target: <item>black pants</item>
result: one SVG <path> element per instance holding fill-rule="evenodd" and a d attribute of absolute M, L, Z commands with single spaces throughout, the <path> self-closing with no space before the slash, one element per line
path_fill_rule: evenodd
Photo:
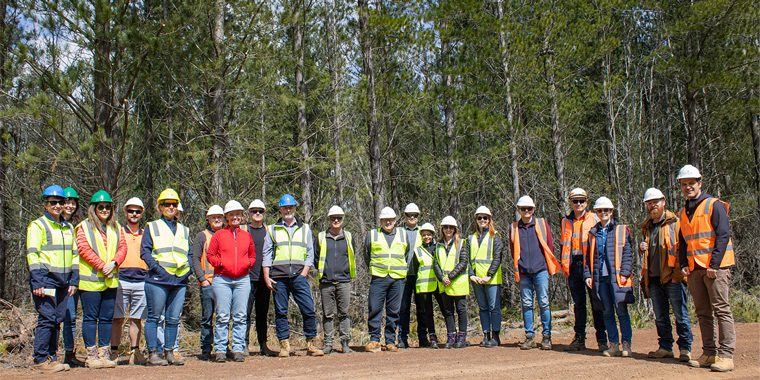
<path fill-rule="evenodd" d="M 399 323 L 399 339 L 406 340 L 409 334 L 409 329 L 411 317 L 411 303 L 413 298 L 416 305 L 417 327 L 418 340 L 426 336 L 428 330 L 426 321 L 424 317 L 423 308 L 421 305 L 421 300 L 416 291 L 416 284 L 417 276 L 407 276 L 406 279 L 400 308 Z"/>
<path fill-rule="evenodd" d="M 251 281 L 251 289 L 248 302 L 247 309 L 246 346 L 249 342 L 250 332 L 253 316 L 252 312 L 255 304 L 255 322 L 258 341 L 260 346 L 265 345 L 267 341 L 268 329 L 267 319 L 271 295 L 271 293 L 264 280 L 259 281 Z"/>
<path fill-rule="evenodd" d="M 385 327 L 384 332 L 385 344 L 396 344 L 396 331 L 399 313 L 405 279 L 394 279 L 389 276 L 383 277 L 379 277 L 373 276 L 370 285 L 368 299 L 368 331 L 370 335 L 370 340 L 380 342 L 381 328 L 383 316 L 383 310 L 385 310 Z"/>
<path fill-rule="evenodd" d="M 439 308 L 442 312 L 444 309 L 441 293 L 437 290 L 427 293 L 416 293 L 416 297 L 415 300 L 417 308 L 418 321 L 425 321 L 426 331 L 429 334 L 435 334 L 435 316 L 433 304 L 433 297 L 438 302 Z M 419 340 L 424 336 L 425 332 L 421 332 L 418 328 Z M 418 322 L 418 325 L 422 323 Z"/>
<path fill-rule="evenodd" d="M 444 293 L 441 295 L 444 308 L 444 313 L 447 329 L 447 333 L 457 333 L 457 326 L 455 323 L 455 314 L 457 315 L 459 332 L 466 333 L 468 321 L 466 296 L 451 296 Z"/>
<path fill-rule="evenodd" d="M 591 298 L 591 289 L 586 286 L 583 276 L 583 260 L 580 258 L 573 258 L 570 268 L 570 273 L 568 279 L 568 284 L 574 304 L 574 312 L 575 322 L 574 331 L 577 336 L 585 339 L 586 335 L 587 309 L 586 293 Z M 596 338 L 598 343 L 607 343 L 607 337 L 602 311 L 592 307 L 592 316 L 594 325 L 596 332 Z"/>

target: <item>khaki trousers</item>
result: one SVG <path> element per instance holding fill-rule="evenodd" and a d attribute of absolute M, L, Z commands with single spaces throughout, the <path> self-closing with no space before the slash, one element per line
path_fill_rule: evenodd
<path fill-rule="evenodd" d="M 725 358 L 733 358 L 736 341 L 733 316 L 729 303 L 730 269 L 719 269 L 716 278 L 708 278 L 706 269 L 696 269 L 688 276 L 688 284 L 693 299 L 701 333 L 703 345 L 703 354 L 711 356 L 715 355 Z"/>

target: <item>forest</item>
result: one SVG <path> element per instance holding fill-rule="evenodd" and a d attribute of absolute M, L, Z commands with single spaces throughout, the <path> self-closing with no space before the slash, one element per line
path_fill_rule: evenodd
<path fill-rule="evenodd" d="M 181 0 L 0 0 L 0 297 L 19 305 L 29 301 L 25 243 L 26 226 L 44 211 L 38 197 L 49 184 L 75 187 L 85 204 L 96 190 L 107 190 L 119 205 L 135 195 L 146 201 L 146 221 L 156 218 L 155 198 L 167 186 L 181 193 L 186 223 L 194 234 L 203 229 L 206 208 L 235 199 L 244 204 L 261 197 L 268 207 L 267 222 L 277 221 L 277 200 L 287 192 L 299 199 L 297 214 L 317 231 L 327 227 L 327 208 L 338 204 L 346 210 L 346 226 L 358 240 L 377 225 L 379 211 L 387 205 L 399 212 L 411 201 L 422 208 L 421 222 L 439 223 L 445 215 L 455 216 L 464 232 L 474 228 L 474 210 L 482 204 L 492 209 L 499 232 L 517 219 L 514 204 L 522 194 L 536 200 L 536 215 L 547 219 L 558 237 L 560 220 L 569 210 L 567 193 L 576 186 L 587 190 L 592 201 L 603 194 L 615 202 L 615 218 L 630 227 L 639 240 L 638 226 L 647 218 L 641 197 L 649 186 L 665 192 L 668 209 L 678 211 L 685 201 L 675 180 L 679 167 L 692 163 L 703 173 L 703 190 L 729 203 L 732 234 L 738 260 L 732 279 L 734 288 L 758 295 L 760 260 L 760 7 L 755 0 L 456 0 Z M 519 306 L 510 258 L 505 259 L 505 306 Z M 570 298 L 561 275 L 552 280 L 552 301 L 565 306 Z"/>

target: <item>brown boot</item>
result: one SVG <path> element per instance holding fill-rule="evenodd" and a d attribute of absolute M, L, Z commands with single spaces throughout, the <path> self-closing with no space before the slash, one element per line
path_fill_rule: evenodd
<path fill-rule="evenodd" d="M 156 349 L 151 351 L 149 351 L 149 355 L 148 359 L 146 363 L 149 366 L 164 366 L 168 365 L 168 362 L 160 357 L 159 356 Z"/>
<path fill-rule="evenodd" d="M 733 358 L 716 357 L 716 362 L 710 366 L 712 372 L 724 372 L 733 371 L 734 367 Z"/>
<path fill-rule="evenodd" d="M 315 338 L 312 337 L 307 339 L 307 355 L 312 356 L 324 356 L 324 352 L 318 348 L 315 342 Z"/>
<path fill-rule="evenodd" d="M 43 362 L 34 364 L 34 370 L 40 372 L 44 374 L 60 372 L 68 370 L 68 366 L 64 364 L 60 363 L 56 361 L 52 361 L 51 357 L 49 357 Z"/>
<path fill-rule="evenodd" d="M 176 365 L 180 366 L 185 364 L 185 359 L 180 356 L 179 357 L 174 355 L 174 351 L 175 350 L 171 349 L 169 350 L 165 350 L 165 357 L 167 362 L 171 365 Z"/>
<path fill-rule="evenodd" d="M 290 346 L 288 338 L 283 340 L 280 340 L 280 350 L 278 356 L 279 357 L 289 357 L 290 355 Z"/>
<path fill-rule="evenodd" d="M 103 368 L 114 368 L 118 365 L 117 364 L 116 362 L 110 359 L 111 355 L 110 347 L 106 346 L 107 347 L 100 347 L 98 350 L 98 358 L 102 361 L 104 366 Z"/>
<path fill-rule="evenodd" d="M 134 348 L 136 349 L 132 349 L 129 353 L 129 364 L 134 365 L 145 365 L 145 364 L 147 360 L 142 353 L 142 351 L 138 348 Z"/>

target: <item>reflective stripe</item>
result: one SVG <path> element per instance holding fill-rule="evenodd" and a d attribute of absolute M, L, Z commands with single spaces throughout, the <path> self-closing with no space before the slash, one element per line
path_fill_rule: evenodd
<path fill-rule="evenodd" d="M 437 282 L 437 279 L 435 278 L 425 278 L 421 279 L 418 279 L 417 282 L 420 283 L 428 283 Z"/>
<path fill-rule="evenodd" d="M 80 282 L 83 281 L 101 283 L 105 283 L 106 279 L 105 277 L 99 277 L 95 274 L 96 275 L 80 275 Z"/>
<path fill-rule="evenodd" d="M 178 247 L 166 247 L 162 248 L 155 249 L 152 251 L 159 254 L 164 253 L 169 253 L 174 252 L 186 255 L 187 257 L 188 251 L 183 249 L 182 249 Z"/>
<path fill-rule="evenodd" d="M 694 239 L 715 237 L 716 235 L 715 231 L 707 231 L 709 232 L 694 233 L 687 235 L 684 236 L 684 240 L 687 241 Z"/>
<path fill-rule="evenodd" d="M 582 255 L 583 253 L 583 251 L 581 250 L 571 250 L 571 254 L 574 255 Z"/>
<path fill-rule="evenodd" d="M 292 259 L 290 260 L 276 260 L 272 262 L 272 265 L 293 265 L 291 264 L 300 265 L 305 265 L 305 261 L 301 260 Z"/>
<path fill-rule="evenodd" d="M 380 234 L 380 229 L 375 229 L 371 231 L 370 240 L 371 240 L 370 251 L 370 275 L 378 277 L 384 277 L 389 275 L 395 279 L 400 279 L 406 277 L 408 268 L 406 257 L 407 252 L 406 231 L 401 228 L 394 228 L 395 233 L 392 241 L 389 247 L 385 236 Z"/>
<path fill-rule="evenodd" d="M 373 262 L 372 263 L 371 261 L 370 266 L 384 269 L 388 268 L 392 271 L 397 271 L 406 270 L 407 266 L 394 266 L 392 265 L 388 266 Z"/>

